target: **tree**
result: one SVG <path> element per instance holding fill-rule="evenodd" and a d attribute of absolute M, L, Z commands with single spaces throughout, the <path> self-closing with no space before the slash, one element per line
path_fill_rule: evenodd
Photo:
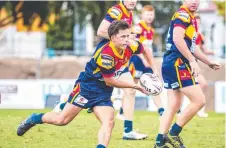
<path fill-rule="evenodd" d="M 224 1 L 214 1 L 214 2 L 217 6 L 218 11 L 219 15 L 223 16 L 225 21 L 226 18 L 226 14 L 225 12 L 226 6 L 226 2 Z"/>

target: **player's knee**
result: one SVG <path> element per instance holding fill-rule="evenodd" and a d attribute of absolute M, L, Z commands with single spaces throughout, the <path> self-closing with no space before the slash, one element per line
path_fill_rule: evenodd
<path fill-rule="evenodd" d="M 136 93 L 136 90 L 135 89 L 127 88 L 125 89 L 124 90 L 124 95 L 130 99 L 130 98 L 134 98 Z"/>
<path fill-rule="evenodd" d="M 69 120 L 67 118 L 63 117 L 59 117 L 57 120 L 57 124 L 61 126 L 64 126 L 68 124 L 69 122 Z"/>
<path fill-rule="evenodd" d="M 204 106 L 205 106 L 206 102 L 206 100 L 204 94 L 203 95 L 199 103 L 201 108 Z"/>
<path fill-rule="evenodd" d="M 202 89 L 206 89 L 208 86 L 208 85 L 205 81 L 205 83 L 200 84 L 200 86 Z"/>
<path fill-rule="evenodd" d="M 104 122 L 103 121 L 103 125 L 109 129 L 113 129 L 115 124 L 115 122 L 112 118 L 111 120 Z"/>
<path fill-rule="evenodd" d="M 205 106 L 206 102 L 205 95 L 203 94 L 198 97 L 200 98 L 196 100 L 196 103 L 199 108 L 203 108 L 201 107 Z"/>
<path fill-rule="evenodd" d="M 182 102 L 176 101 L 172 103 L 171 104 L 171 108 L 172 112 L 176 112 L 175 113 L 180 109 L 181 103 Z"/>

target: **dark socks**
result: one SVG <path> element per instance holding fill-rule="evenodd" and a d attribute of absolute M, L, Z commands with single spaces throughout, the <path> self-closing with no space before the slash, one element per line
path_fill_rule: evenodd
<path fill-rule="evenodd" d="M 127 133 L 131 132 L 133 129 L 133 122 L 129 120 L 125 120 L 124 123 L 124 132 Z"/>
<path fill-rule="evenodd" d="M 96 148 L 106 148 L 104 145 L 100 144 L 96 146 L 98 147 Z"/>
<path fill-rule="evenodd" d="M 156 145 L 160 147 L 164 145 L 165 143 L 164 139 L 164 135 L 162 134 L 158 134 L 156 140 Z"/>
<path fill-rule="evenodd" d="M 163 116 L 162 115 L 164 111 L 164 108 L 159 108 L 158 110 L 159 116 Z"/>
<path fill-rule="evenodd" d="M 45 113 L 42 113 L 38 114 L 35 116 L 34 117 L 32 120 L 35 124 L 42 124 L 43 122 L 42 121 L 42 117 L 44 114 Z"/>
<path fill-rule="evenodd" d="M 119 114 L 122 115 L 123 113 L 123 108 L 121 106 L 120 109 Z"/>
<path fill-rule="evenodd" d="M 63 110 L 67 102 L 63 102 L 65 103 L 60 104 L 60 109 Z"/>
<path fill-rule="evenodd" d="M 171 136 L 178 136 L 181 131 L 182 131 L 182 127 L 181 127 L 177 124 L 175 123 L 172 127 L 169 133 L 170 133 Z"/>

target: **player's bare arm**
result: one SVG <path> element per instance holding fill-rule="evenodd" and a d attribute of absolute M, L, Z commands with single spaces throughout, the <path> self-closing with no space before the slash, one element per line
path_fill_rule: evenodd
<path fill-rule="evenodd" d="M 102 21 L 99 27 L 98 26 L 97 35 L 104 38 L 109 39 L 108 33 L 108 29 L 111 23 L 108 21 L 104 19 L 103 21 L 102 19 Z"/>
<path fill-rule="evenodd" d="M 148 48 L 144 46 L 145 49 L 142 54 L 145 59 L 150 67 L 152 68 L 154 74 L 158 75 L 159 77 L 159 73 L 155 65 L 156 65 L 154 61 L 154 58 L 152 53 Z"/>
<path fill-rule="evenodd" d="M 133 81 L 129 82 L 122 81 L 118 80 L 113 77 L 109 77 L 109 78 L 104 77 L 104 79 L 105 83 L 109 86 L 120 88 L 131 88 L 136 89 L 142 92 L 143 93 L 148 95 L 149 93 L 142 87 L 138 84 L 134 83 Z"/>
<path fill-rule="evenodd" d="M 215 70 L 218 70 L 221 66 L 221 65 L 214 61 L 209 60 L 209 58 L 198 48 L 197 47 L 194 53 L 195 57 L 201 61 L 206 64 L 211 68 Z"/>
<path fill-rule="evenodd" d="M 173 40 L 175 44 L 178 49 L 187 60 L 188 58 L 189 63 L 191 67 L 191 70 L 194 75 L 194 76 L 198 76 L 199 72 L 200 74 L 200 69 L 196 61 L 195 62 L 195 58 L 192 54 L 188 48 L 186 43 L 184 39 L 185 35 L 185 29 L 181 27 L 175 27 L 173 31 Z"/>

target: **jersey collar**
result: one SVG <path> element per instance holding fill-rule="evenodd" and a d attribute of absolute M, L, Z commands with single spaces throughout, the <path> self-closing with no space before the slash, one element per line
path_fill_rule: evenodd
<path fill-rule="evenodd" d="M 126 7 L 122 4 L 124 3 L 120 3 L 119 5 L 121 8 L 124 14 L 128 17 L 130 16 L 130 11 L 126 9 Z"/>
<path fill-rule="evenodd" d="M 190 12 L 186 6 L 183 5 L 179 8 L 183 10 L 184 10 L 189 13 L 189 14 L 192 18 L 193 19 L 196 17 Z"/>
<path fill-rule="evenodd" d="M 118 58 L 123 59 L 125 50 L 124 50 L 122 55 L 120 55 L 112 42 L 110 40 L 109 47 L 111 47 L 113 52 Z"/>
<path fill-rule="evenodd" d="M 147 26 L 147 23 L 146 25 L 145 21 L 142 20 L 140 23 L 146 30 L 150 31 L 151 29 L 151 27 Z"/>

